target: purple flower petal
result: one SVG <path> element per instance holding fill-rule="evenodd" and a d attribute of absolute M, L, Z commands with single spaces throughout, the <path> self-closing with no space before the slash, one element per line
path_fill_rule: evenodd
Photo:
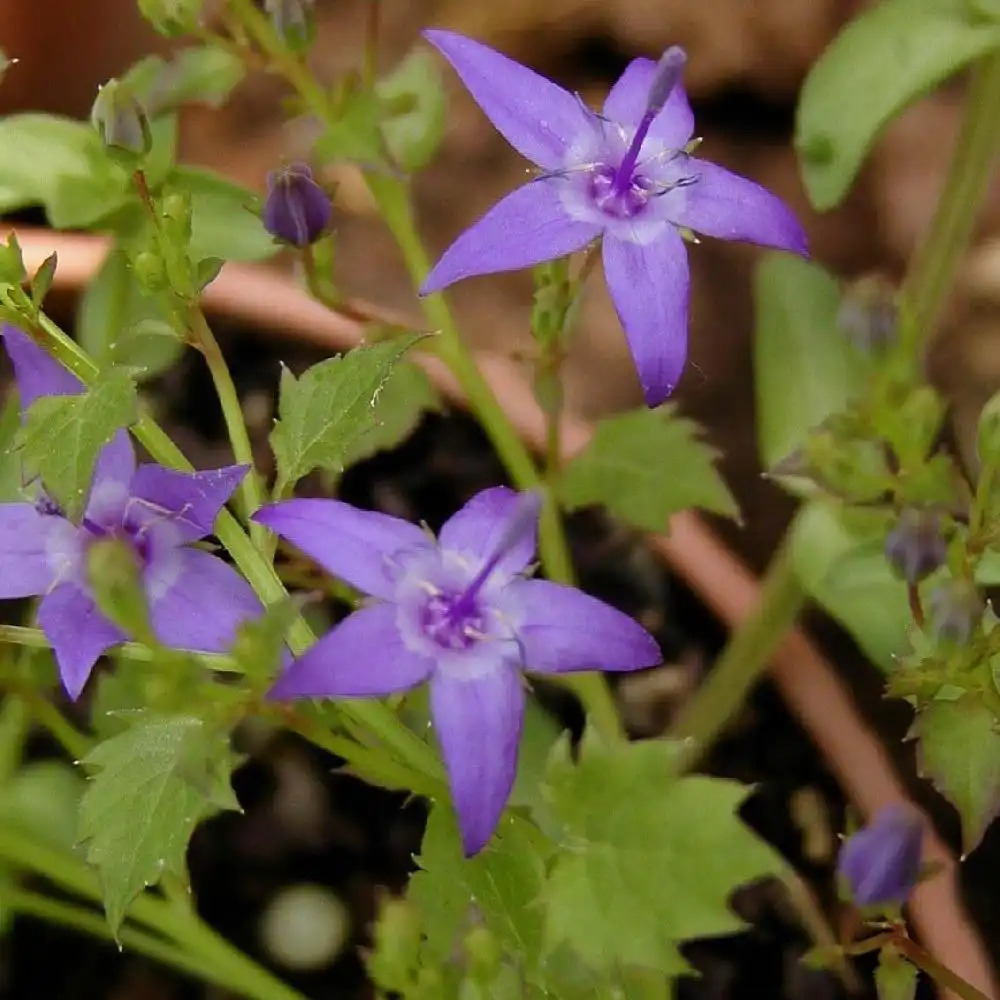
<path fill-rule="evenodd" d="M 32 504 L 24 503 L 0 504 L 0 563 L 4 569 L 0 576 L 0 599 L 10 599 L 43 594 L 60 578 L 64 578 L 79 560 L 76 527 L 60 516 L 40 514 Z"/>
<path fill-rule="evenodd" d="M 656 407 L 672 393 L 683 371 L 687 353 L 689 277 L 686 251 L 681 238 L 672 228 L 666 228 L 655 240 L 644 245 L 606 237 L 602 249 L 606 280 L 634 360 L 647 404 Z"/>
<path fill-rule="evenodd" d="M 158 639 L 169 647 L 202 652 L 225 652 L 232 646 L 238 625 L 262 614 L 264 608 L 246 580 L 234 569 L 215 556 L 197 549 L 177 548 L 155 556 L 146 568 L 144 580 L 149 604 L 151 625 Z"/>
<path fill-rule="evenodd" d="M 663 660 L 656 640 L 634 619 L 599 600 L 576 589 L 542 580 L 519 580 L 510 584 L 508 591 L 522 610 L 523 617 L 517 630 L 526 668 L 541 672 L 564 672 L 582 670 L 624 671 L 652 667 Z"/>
<path fill-rule="evenodd" d="M 340 501 L 313 499 L 296 499 L 275 504 L 258 510 L 253 517 L 312 557 L 331 573 L 365 593 L 384 598 L 391 597 L 395 589 L 392 576 L 386 571 L 391 567 L 390 558 L 403 549 L 426 548 L 432 544 L 421 529 L 403 520 L 378 512 L 360 510 Z"/>
<path fill-rule="evenodd" d="M 655 61 L 643 57 L 631 61 L 610 91 L 603 107 L 603 116 L 611 121 L 627 125 L 637 125 L 647 110 L 651 87 L 657 65 Z M 682 85 L 678 84 L 673 89 L 664 107 L 651 126 L 648 135 L 674 149 L 680 149 L 686 145 L 694 133 L 694 116 Z"/>
<path fill-rule="evenodd" d="M 491 208 L 483 217 L 460 235 L 443 254 L 420 288 L 420 295 L 430 294 L 466 277 L 531 267 L 541 262 L 558 258 L 580 249 L 600 234 L 600 227 L 595 223 L 575 220 L 568 215 L 555 187 L 556 178 L 538 178 L 516 189 Z"/>
<path fill-rule="evenodd" d="M 297 698 L 376 697 L 411 688 L 427 679 L 433 670 L 434 662 L 410 651 L 404 644 L 396 623 L 396 606 L 390 603 L 379 603 L 354 612 L 291 664 L 273 686 L 267 697 L 277 700 L 289 700 Z"/>
<path fill-rule="evenodd" d="M 685 173 L 698 177 L 698 181 L 683 189 L 683 197 L 669 200 L 670 217 L 675 224 L 689 228 L 700 234 L 726 239 L 743 241 L 790 251 L 808 257 L 808 244 L 806 234 L 792 211 L 786 203 L 758 184 L 708 161 L 692 158 L 687 161 Z"/>
<path fill-rule="evenodd" d="M 449 61 L 484 112 L 512 146 L 528 159 L 545 169 L 556 169 L 563 166 L 566 149 L 587 122 L 587 113 L 577 98 L 556 84 L 483 44 L 448 31 L 428 30 L 423 35 Z"/>
<path fill-rule="evenodd" d="M 24 332 L 11 325 L 3 325 L 2 332 L 5 347 L 12 363 L 19 392 L 22 415 L 38 397 L 49 395 L 75 395 L 81 393 L 84 387 L 81 381 L 63 366 Z"/>
<path fill-rule="evenodd" d="M 108 648 L 122 642 L 128 637 L 101 614 L 91 597 L 74 584 L 65 583 L 57 586 L 41 600 L 38 611 L 38 622 L 52 646 L 65 690 L 71 699 L 78 699 L 97 660 Z"/>
<path fill-rule="evenodd" d="M 481 491 L 471 499 L 442 526 L 439 535 L 439 543 L 444 550 L 468 553 L 485 559 L 493 555 L 498 544 L 504 544 L 506 551 L 495 564 L 502 572 L 513 575 L 522 571 L 534 558 L 537 548 L 538 514 L 537 505 L 522 518 L 525 494 L 505 487 L 496 487 Z M 521 524 L 515 526 L 518 537 L 506 538 L 513 517 L 522 517 Z"/>
<path fill-rule="evenodd" d="M 99 454 L 96 464 L 85 514 L 88 520 L 103 527 L 112 527 L 120 525 L 128 504 L 131 482 L 135 469 L 135 454 L 127 431 L 123 429 L 117 432 Z"/>
<path fill-rule="evenodd" d="M 215 521 L 221 509 L 248 472 L 248 465 L 235 465 L 191 474 L 169 469 L 153 464 L 146 464 L 139 467 L 132 479 L 127 519 L 130 526 L 155 528 L 162 523 L 170 525 L 176 545 L 198 540 L 213 532 Z"/>
<path fill-rule="evenodd" d="M 448 774 L 466 856 L 475 855 L 488 842 L 504 809 L 514 781 L 524 708 L 524 690 L 519 672 L 508 662 L 498 658 L 489 668 L 462 676 L 438 671 L 430 681 L 431 711 Z"/>

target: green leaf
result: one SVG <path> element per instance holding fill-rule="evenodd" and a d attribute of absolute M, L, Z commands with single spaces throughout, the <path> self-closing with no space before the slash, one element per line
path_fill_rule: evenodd
<path fill-rule="evenodd" d="M 451 807 L 438 805 L 431 811 L 418 861 L 420 868 L 411 879 L 408 897 L 420 910 L 426 935 L 425 950 L 432 961 L 445 962 L 451 955 L 457 935 L 467 920 L 470 906 L 475 906 L 486 928 L 496 936 L 509 960 L 519 963 L 529 976 L 540 959 L 543 941 L 543 913 L 537 902 L 543 886 L 545 862 L 551 846 L 533 824 L 514 813 L 506 813 L 489 845 L 474 858 L 464 859 L 457 827 Z"/>
<path fill-rule="evenodd" d="M 757 270 L 755 284 L 756 326 L 754 352 L 758 449 L 763 467 L 770 470 L 803 444 L 809 432 L 831 415 L 844 409 L 860 386 L 865 366 L 863 356 L 836 324 L 842 295 L 835 279 L 817 265 L 786 254 L 768 255 Z"/>
<path fill-rule="evenodd" d="M 867 656 L 881 669 L 889 673 L 895 666 L 895 657 L 906 651 L 908 629 L 912 621 L 905 584 L 894 575 L 883 553 L 884 540 L 887 530 L 884 517 L 856 512 L 853 522 L 845 517 L 843 509 L 832 503 L 818 499 L 803 506 L 796 515 L 791 530 L 792 555 L 796 572 L 805 590 L 852 635 Z"/>
<path fill-rule="evenodd" d="M 216 46 L 192 46 L 181 50 L 168 61 L 159 56 L 148 56 L 133 66 L 123 78 L 152 118 L 190 103 L 201 103 L 213 108 L 221 107 L 235 86 L 243 79 L 246 70 L 243 61 L 236 55 Z"/>
<path fill-rule="evenodd" d="M 254 193 L 208 170 L 179 166 L 168 175 L 167 186 L 188 192 L 191 198 L 191 239 L 188 253 L 195 263 L 205 258 L 243 261 L 262 260 L 272 256 L 280 249 L 263 227 L 256 207 L 257 197 Z"/>
<path fill-rule="evenodd" d="M 381 101 L 374 94 L 359 90 L 343 93 L 341 108 L 337 120 L 328 123 L 326 129 L 315 144 L 314 153 L 323 162 L 338 160 L 348 160 L 363 163 L 377 163 L 384 159 L 380 129 L 383 113 Z"/>
<path fill-rule="evenodd" d="M 743 826 L 736 813 L 749 790 L 735 782 L 698 776 L 676 777 L 677 747 L 662 740 L 605 746 L 589 731 L 585 736 L 578 764 L 572 761 L 568 741 L 559 744 L 550 761 L 546 789 L 553 811 L 565 827 L 563 841 L 573 848 L 557 855 L 544 891 L 547 942 L 550 948 L 566 941 L 592 968 L 605 973 L 624 963 L 657 970 L 671 977 L 687 970 L 677 945 L 688 939 L 733 933 L 745 926 L 728 907 L 728 897 L 742 884 L 781 872 L 784 864 L 772 849 Z"/>
<path fill-rule="evenodd" d="M 122 206 L 127 199 L 129 178 L 109 157 L 96 131 L 87 124 L 56 116 L 30 113 L 0 118 L 0 214 L 32 205 L 43 205 L 52 225 L 58 229 L 88 227 Z"/>
<path fill-rule="evenodd" d="M 183 350 L 183 344 L 166 320 L 166 312 L 152 297 L 143 294 L 140 286 L 133 276 L 124 248 L 116 243 L 110 250 L 98 272 L 87 286 L 78 308 L 76 334 L 81 345 L 103 367 L 114 364 L 130 367 L 140 377 L 149 378 L 162 373 L 176 362 Z"/>
<path fill-rule="evenodd" d="M 717 452 L 700 440 L 697 424 L 676 415 L 672 406 L 654 410 L 642 409 L 600 420 L 590 445 L 566 465 L 559 487 L 560 500 L 571 510 L 590 505 L 603 505 L 613 514 L 635 527 L 652 531 L 664 531 L 673 513 L 692 507 L 727 516 L 737 516 L 739 510 L 716 467 Z"/>
<path fill-rule="evenodd" d="M 358 347 L 341 357 L 330 358 L 309 368 L 297 379 L 287 368 L 282 371 L 279 400 L 279 419 L 269 437 L 278 467 L 278 487 L 292 484 L 316 468 L 341 472 L 348 452 L 374 425 L 378 397 L 403 354 L 425 335 L 416 334 L 396 337 L 368 346 Z"/>
<path fill-rule="evenodd" d="M 879 951 L 879 962 L 875 972 L 875 982 L 878 1000 L 913 1000 L 916 994 L 918 975 L 918 969 L 889 945 Z"/>
<path fill-rule="evenodd" d="M 847 25 L 813 67 L 802 89 L 797 115 L 795 144 L 799 153 L 804 182 L 812 204 L 821 211 L 834 207 L 845 197 L 867 153 L 884 126 L 909 105 L 968 64 L 1000 46 L 1000 25 L 979 17 L 966 0 L 884 0 L 865 11 Z"/>
<path fill-rule="evenodd" d="M 184 877 L 186 846 L 198 822 L 220 810 L 240 808 L 228 781 L 235 762 L 226 734 L 211 730 L 201 719 L 187 716 L 148 716 L 137 724 L 97 746 L 81 763 L 97 770 L 81 801 L 79 835 L 86 844 L 88 861 L 99 870 L 109 925 L 116 934 L 129 904 L 146 887 L 157 883 L 166 872 Z"/>
<path fill-rule="evenodd" d="M 930 779 L 938 790 L 955 806 L 961 816 L 963 851 L 967 854 L 975 848 L 1000 808 L 1000 737 L 995 716 L 974 695 L 966 695 L 954 701 L 935 701 L 920 713 L 912 726 L 910 736 L 919 739 L 918 762 L 921 776 Z"/>
<path fill-rule="evenodd" d="M 398 66 L 391 75 L 377 83 L 375 90 L 389 114 L 382 124 L 382 131 L 386 146 L 396 163 L 405 170 L 412 172 L 425 167 L 434 155 L 444 134 L 445 116 L 445 95 L 437 60 L 427 51 L 412 51 Z"/>
<path fill-rule="evenodd" d="M 28 468 L 40 477 L 48 492 L 72 520 L 83 511 L 99 452 L 117 431 L 134 421 L 136 412 L 136 392 L 130 373 L 121 369 L 105 370 L 83 394 L 68 396 L 45 396 L 38 399 L 29 408 L 21 436 L 22 456 Z"/>
<path fill-rule="evenodd" d="M 70 765 L 58 760 L 44 760 L 27 763 L 0 790 L 0 823 L 13 826 L 52 846 L 64 851 L 72 850 L 76 841 L 73 835 L 84 783 Z"/>
<path fill-rule="evenodd" d="M 348 445 L 342 461 L 345 469 L 382 451 L 391 450 L 407 439 L 417 427 L 425 413 L 442 411 L 441 401 L 422 368 L 405 360 L 398 363 L 375 400 L 370 428 L 360 434 Z"/>

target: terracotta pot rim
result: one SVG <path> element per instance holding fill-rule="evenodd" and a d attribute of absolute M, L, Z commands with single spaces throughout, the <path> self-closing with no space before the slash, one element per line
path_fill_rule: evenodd
<path fill-rule="evenodd" d="M 859 714 L 836 671 L 802 630 L 792 629 L 772 659 L 770 674 L 789 708 L 810 735 L 850 799 L 866 818 L 888 804 L 911 802 L 880 741 Z M 269 335 L 310 344 L 334 352 L 354 346 L 364 338 L 361 323 L 346 315 L 331 312 L 307 296 L 291 277 L 264 265 L 228 263 L 204 294 L 205 307 Z M 685 512 L 672 519 L 669 534 L 649 535 L 650 546 L 731 629 L 755 608 L 760 588 L 757 579 L 696 514 Z M 958 888 L 956 859 L 929 825 L 925 856 L 944 865 L 942 872 L 916 889 L 908 907 L 916 928 L 931 951 L 969 982 L 993 997 L 997 995 L 991 965 L 962 904 Z M 15 227 L 30 272 L 54 249 L 60 258 L 53 287 L 77 292 L 98 269 L 109 244 L 106 238 L 96 235 L 59 233 L 32 227 Z M 519 368 L 506 357 L 481 351 L 476 359 L 526 443 L 538 451 L 545 445 L 544 419 Z M 453 405 L 465 409 L 465 399 L 450 373 L 435 357 L 421 356 L 420 361 L 437 388 Z M 562 436 L 566 458 L 579 451 L 590 439 L 594 428 L 580 418 L 568 417 L 563 421 Z M 0 225 L 0 240 L 10 231 Z"/>

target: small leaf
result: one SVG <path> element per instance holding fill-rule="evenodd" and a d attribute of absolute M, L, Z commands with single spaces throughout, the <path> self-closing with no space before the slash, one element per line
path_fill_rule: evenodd
<path fill-rule="evenodd" d="M 865 359 L 836 324 L 841 297 L 837 282 L 819 266 L 784 253 L 766 256 L 756 273 L 755 290 L 756 327 L 754 349 L 758 449 L 763 467 L 770 470 L 803 444 L 809 432 L 834 413 L 844 410 L 861 384 Z"/>
<path fill-rule="evenodd" d="M 917 987 L 918 969 L 890 946 L 880 949 L 878 966 L 875 971 L 875 982 L 878 1000 L 914 1000 Z"/>
<path fill-rule="evenodd" d="M 116 934 L 129 904 L 143 889 L 158 882 L 165 873 L 184 875 L 187 844 L 198 822 L 221 809 L 239 809 L 228 780 L 235 762 L 226 735 L 212 730 L 202 720 L 187 716 L 147 716 L 139 723 L 98 745 L 81 763 L 97 771 L 81 801 L 79 835 L 86 844 L 88 861 L 99 870 L 109 925 Z"/>
<path fill-rule="evenodd" d="M 909 105 L 967 65 L 1000 46 L 1000 25 L 980 17 L 966 0 L 884 0 L 867 9 L 847 25 L 814 65 L 802 88 L 797 115 L 795 144 L 800 156 L 802 175 L 811 201 L 816 208 L 824 211 L 837 205 L 846 194 L 872 144 L 885 125 Z"/>
<path fill-rule="evenodd" d="M 16 393 L 8 393 L 0 411 L 0 503 L 24 500 L 23 490 L 22 459 L 15 445 L 21 425 L 19 400 Z"/>
<path fill-rule="evenodd" d="M 373 427 L 378 398 L 402 355 L 424 336 L 417 334 L 396 337 L 373 345 L 356 348 L 344 356 L 331 358 L 309 368 L 298 379 L 286 369 L 282 372 L 279 402 L 279 417 L 270 438 L 278 467 L 279 485 L 292 484 L 317 467 L 340 473 L 350 448 Z"/>
<path fill-rule="evenodd" d="M 737 516 L 738 509 L 716 467 L 717 451 L 699 440 L 697 424 L 676 415 L 672 408 L 663 407 L 656 410 L 641 409 L 608 418 L 599 422 L 593 439 L 584 451 L 568 463 L 560 484 L 560 499 L 571 510 L 590 505 L 603 504 L 611 513 L 637 528 L 655 531 L 666 530 L 670 517 L 676 512 L 693 507 L 728 516 Z"/>
<path fill-rule="evenodd" d="M 955 806 L 961 816 L 963 851 L 967 854 L 975 848 L 1000 808 L 1000 734 L 994 714 L 973 695 L 966 695 L 954 701 L 934 701 L 919 714 L 909 734 L 918 739 L 919 774 L 932 781 L 936 788 Z"/>
<path fill-rule="evenodd" d="M 442 411 L 441 402 L 423 369 L 403 359 L 395 368 L 375 400 L 371 427 L 356 437 L 346 450 L 342 466 L 349 467 L 368 458 L 381 451 L 391 450 L 406 440 L 414 431 L 426 413 Z"/>
<path fill-rule="evenodd" d="M 255 209 L 256 194 L 208 170 L 189 167 L 177 167 L 168 175 L 167 184 L 172 188 L 187 192 L 191 199 L 191 237 L 188 254 L 195 263 L 206 258 L 247 261 L 268 259 L 280 249 L 265 230 Z"/>
<path fill-rule="evenodd" d="M 38 399 L 29 408 L 21 436 L 22 455 L 27 467 L 40 478 L 50 494 L 72 520 L 83 511 L 99 452 L 115 433 L 135 420 L 136 404 L 135 386 L 128 372 L 119 368 L 103 372 L 84 394 L 68 396 L 45 396 Z"/>
<path fill-rule="evenodd" d="M 43 205 L 52 225 L 57 229 L 87 227 L 118 209 L 126 202 L 129 180 L 124 171 L 111 161 L 96 131 L 87 124 L 51 115 L 30 113 L 10 116 L 0 119 L 0 206 L 0 214 L 32 205 Z"/>
<path fill-rule="evenodd" d="M 30 284 L 31 300 L 36 309 L 40 309 L 52 285 L 57 265 L 57 254 L 53 251 L 42 263 L 33 276 Z"/>
<path fill-rule="evenodd" d="M 361 90 L 345 91 L 341 99 L 341 108 L 337 120 L 327 123 L 327 128 L 314 145 L 314 153 L 322 163 L 337 160 L 348 160 L 361 163 L 376 163 L 384 159 L 379 127 L 383 116 L 381 103 L 375 95 Z"/>
<path fill-rule="evenodd" d="M 0 823 L 13 826 L 52 846 L 68 852 L 74 847 L 73 833 L 84 784 L 80 777 L 68 764 L 58 760 L 33 761 L 23 766 L 0 791 Z"/>
<path fill-rule="evenodd" d="M 565 827 L 564 841 L 573 847 L 557 855 L 544 890 L 547 944 L 551 948 L 563 942 L 572 946 L 587 965 L 606 973 L 623 964 L 658 970 L 671 977 L 688 970 L 677 946 L 688 939 L 739 932 L 744 925 L 728 907 L 729 896 L 744 883 L 779 873 L 784 865 L 774 851 L 743 825 L 736 814 L 749 789 L 731 781 L 698 776 L 676 777 L 677 746 L 661 740 L 606 746 L 588 732 L 577 764 L 572 761 L 567 740 L 558 744 L 549 763 L 546 790 L 553 812 Z"/>
<path fill-rule="evenodd" d="M 791 529 L 792 556 L 796 572 L 806 592 L 847 629 L 875 665 L 887 673 L 895 667 L 895 657 L 905 651 L 908 631 L 912 620 L 905 584 L 894 575 L 884 554 L 884 543 L 888 528 L 886 520 L 878 515 L 858 515 L 851 524 L 837 505 L 818 499 L 800 507 Z"/>
<path fill-rule="evenodd" d="M 450 806 L 436 806 L 430 814 L 418 862 L 420 870 L 412 876 L 408 897 L 421 911 L 426 936 L 425 948 L 432 961 L 445 962 L 453 951 L 457 934 L 463 929 L 473 905 L 486 928 L 496 936 L 509 959 L 519 963 L 530 977 L 541 956 L 543 936 L 543 911 L 536 905 L 543 883 L 545 862 L 551 847 L 546 839 L 530 822 L 515 814 L 506 813 L 488 847 L 473 859 L 463 858 L 457 825 Z"/>
<path fill-rule="evenodd" d="M 429 163 L 436 151 L 444 134 L 445 116 L 445 95 L 437 61 L 427 51 L 415 51 L 410 53 L 388 77 L 378 82 L 375 89 L 387 112 L 382 130 L 386 145 L 393 158 L 404 170 L 412 172 L 421 169 Z"/>
<path fill-rule="evenodd" d="M 149 56 L 134 65 L 123 78 L 146 109 L 150 117 L 156 117 L 190 103 L 200 103 L 216 109 L 224 103 L 233 89 L 245 76 L 244 62 L 236 55 L 216 46 L 192 46 L 181 50 L 168 61 L 158 56 Z"/>

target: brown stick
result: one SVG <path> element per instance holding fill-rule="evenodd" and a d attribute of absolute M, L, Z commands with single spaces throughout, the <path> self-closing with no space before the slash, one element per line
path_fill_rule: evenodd
<path fill-rule="evenodd" d="M 833 668 L 802 631 L 793 629 L 775 654 L 769 671 L 789 707 L 810 734 L 849 798 L 867 818 L 887 805 L 910 801 L 883 746 L 860 716 Z M 363 340 L 364 328 L 355 321 L 327 310 L 303 293 L 290 278 L 260 265 L 228 264 L 205 292 L 205 309 L 221 312 L 253 329 L 292 340 L 305 341 L 330 352 L 343 350 Z M 731 629 L 740 623 L 755 606 L 759 585 L 746 566 L 727 549 L 697 515 L 683 512 L 672 519 L 669 533 L 649 536 L 652 547 Z M 956 860 L 936 834 L 927 835 L 926 857 L 942 865 L 940 873 L 914 891 L 909 909 L 918 932 L 930 951 L 962 978 L 992 997 L 998 996 L 991 965 L 959 898 Z M 28 271 L 34 270 L 54 248 L 60 256 L 54 287 L 79 290 L 98 268 L 108 245 L 104 238 L 18 228 Z M 476 358 L 521 434 L 537 451 L 545 447 L 545 419 L 522 372 L 508 358 L 483 352 Z M 567 415 L 561 428 L 565 459 L 584 448 L 594 433 L 590 424 Z M 457 406 L 465 403 L 453 379 L 438 359 L 425 355 L 420 360 L 440 391 Z M 402 325 L 420 325 L 411 317 L 399 317 Z M 6 231 L 0 226 L 0 239 L 6 239 Z"/>

